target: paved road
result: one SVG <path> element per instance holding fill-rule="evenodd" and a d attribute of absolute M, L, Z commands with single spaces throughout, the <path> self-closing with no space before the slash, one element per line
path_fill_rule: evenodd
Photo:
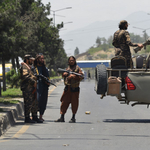
<path fill-rule="evenodd" d="M 99 97 L 101 96 L 95 94 L 94 87 L 94 81 L 85 81 L 81 83 L 80 104 L 78 112 L 76 118 L 78 122 L 74 124 L 68 123 L 71 117 L 71 109 L 69 109 L 65 117 L 65 123 L 57 123 L 53 122 L 60 117 L 59 111 L 60 103 L 60 98 L 64 87 L 63 83 L 60 83 L 57 88 L 50 87 L 49 95 L 49 100 L 46 111 L 44 117 L 46 121 L 42 124 L 24 124 L 23 120 L 19 120 L 15 126 L 10 128 L 4 136 L 0 140 L 0 150 L 7 150 L 9 149 L 14 150 L 24 150 L 28 149 L 33 150 L 73 150 L 143 150 L 149 150 L 150 144 L 150 110 L 145 107 L 147 106 L 138 106 L 132 107 L 129 105 L 124 105 L 119 103 L 115 97 L 105 97 L 102 101 Z M 90 111 L 92 113 L 89 115 L 85 114 L 86 111 Z"/>

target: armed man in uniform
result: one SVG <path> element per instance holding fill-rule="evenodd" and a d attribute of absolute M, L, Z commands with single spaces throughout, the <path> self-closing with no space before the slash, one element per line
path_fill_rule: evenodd
<path fill-rule="evenodd" d="M 37 116 L 38 105 L 36 95 L 37 82 L 36 75 L 35 77 L 31 69 L 32 63 L 32 59 L 31 55 L 25 55 L 24 58 L 24 62 L 20 64 L 22 64 L 21 71 L 21 89 L 23 93 L 24 101 L 24 109 L 25 123 L 33 123 L 38 122 L 36 123 L 41 123 L 44 121 L 39 120 Z M 32 121 L 30 118 L 30 111 L 32 114 Z"/>
<path fill-rule="evenodd" d="M 60 101 L 61 101 L 61 105 L 60 110 L 61 117 L 57 120 L 54 122 L 65 122 L 64 116 L 71 102 L 72 113 L 72 117 L 69 123 L 75 123 L 76 121 L 75 116 L 77 112 L 79 103 L 79 94 L 80 90 L 79 86 L 80 82 L 83 78 L 77 75 L 71 74 L 70 75 L 66 72 L 65 71 L 62 75 L 64 78 L 64 82 L 65 86 L 63 94 Z M 76 60 L 74 56 L 70 56 L 68 59 L 68 63 L 69 65 L 67 69 L 65 69 L 83 75 L 82 71 L 78 65 L 76 64 Z"/>
<path fill-rule="evenodd" d="M 137 46 L 141 48 L 143 47 L 143 44 L 138 44 L 132 43 L 130 39 L 130 35 L 128 31 L 126 31 L 128 27 L 129 24 L 128 23 L 126 20 L 122 20 L 121 22 L 120 20 L 119 27 L 120 29 L 114 33 L 113 42 L 114 43 L 112 43 L 115 48 L 115 56 L 122 56 L 126 58 L 127 66 L 128 68 L 132 68 L 133 66 L 132 58 L 131 57 L 130 46 L 134 47 L 138 47 Z"/>

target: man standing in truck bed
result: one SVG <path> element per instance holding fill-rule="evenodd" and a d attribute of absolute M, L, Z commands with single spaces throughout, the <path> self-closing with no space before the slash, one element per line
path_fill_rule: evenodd
<path fill-rule="evenodd" d="M 130 35 L 128 31 L 126 31 L 128 27 L 128 22 L 126 20 L 122 20 L 121 22 L 120 20 L 119 27 L 120 29 L 114 33 L 113 42 L 114 43 L 112 43 L 115 48 L 115 56 L 122 56 L 126 58 L 127 66 L 128 68 L 132 68 L 133 67 L 133 63 L 131 57 L 130 47 L 128 46 L 137 47 L 137 46 L 141 48 L 143 47 L 143 44 L 138 44 L 132 43 L 130 39 Z"/>

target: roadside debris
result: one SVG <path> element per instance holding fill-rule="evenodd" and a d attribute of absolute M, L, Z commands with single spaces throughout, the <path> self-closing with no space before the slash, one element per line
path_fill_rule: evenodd
<path fill-rule="evenodd" d="M 90 111 L 86 111 L 85 114 L 90 114 L 91 112 Z"/>

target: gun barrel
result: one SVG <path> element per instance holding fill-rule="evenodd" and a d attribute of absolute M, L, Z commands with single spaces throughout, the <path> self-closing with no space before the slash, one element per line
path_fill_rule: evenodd
<path fill-rule="evenodd" d="M 80 76 L 84 78 L 84 76 L 78 73 L 72 72 L 70 73 Z"/>
<path fill-rule="evenodd" d="M 68 71 L 64 69 L 58 68 L 57 72 L 68 72 Z"/>
<path fill-rule="evenodd" d="M 50 82 L 49 81 L 50 84 L 56 87 L 57 87 L 54 83 Z"/>
<path fill-rule="evenodd" d="M 80 74 L 75 72 L 71 72 L 71 71 L 59 68 L 58 69 L 57 71 L 62 73 L 65 72 L 69 73 L 70 74 L 74 74 L 78 76 L 80 76 L 84 78 L 84 76 Z"/>
<path fill-rule="evenodd" d="M 134 50 L 135 54 L 136 53 L 142 49 L 140 47 L 136 47 Z"/>
<path fill-rule="evenodd" d="M 143 43 L 143 46 L 150 45 L 150 38 L 148 38 L 146 42 Z M 134 49 L 135 53 L 136 53 L 142 49 L 139 47 L 137 47 Z"/>
<path fill-rule="evenodd" d="M 37 75 L 37 77 L 40 77 L 44 80 L 52 85 L 55 85 L 53 86 L 58 87 L 53 83 L 46 77 L 42 75 Z"/>

